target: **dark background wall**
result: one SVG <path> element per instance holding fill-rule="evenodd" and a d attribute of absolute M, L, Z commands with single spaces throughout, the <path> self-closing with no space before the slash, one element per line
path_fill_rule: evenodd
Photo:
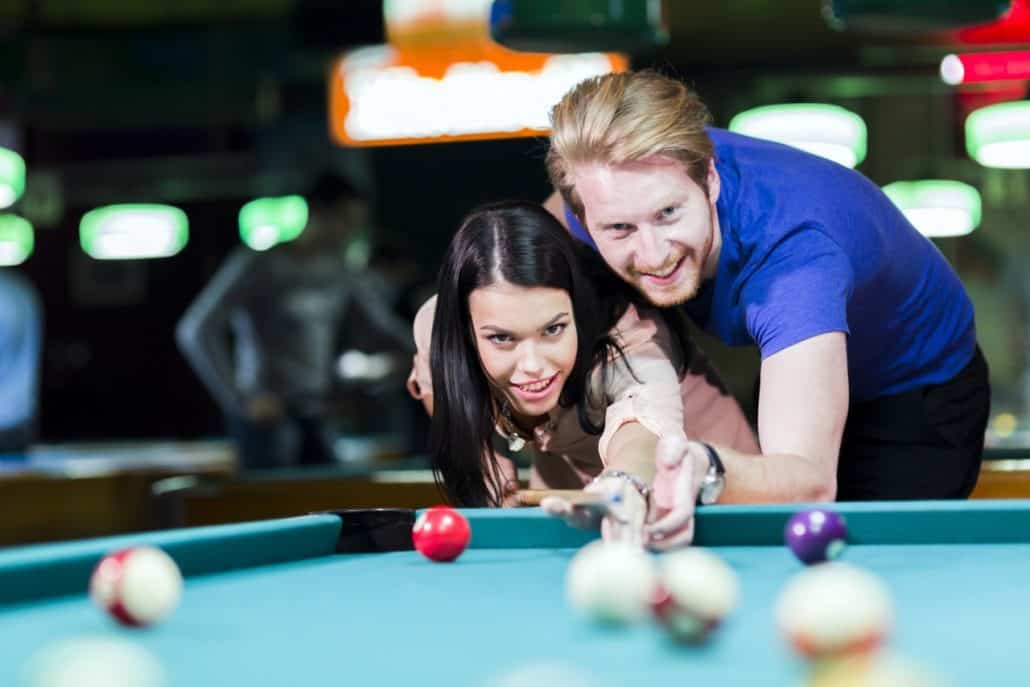
<path fill-rule="evenodd" d="M 238 242 L 238 207 L 257 195 L 297 191 L 311 174 L 328 166 L 349 173 L 369 195 L 375 229 L 373 241 L 383 261 L 413 259 L 416 273 L 398 314 L 409 317 L 430 285 L 447 240 L 463 214 L 477 203 L 504 198 L 543 199 L 549 191 L 543 164 L 546 140 L 537 139 L 347 150 L 330 143 L 325 120 L 325 74 L 331 60 L 352 47 L 384 42 L 381 2 L 369 0 L 190 4 L 191 11 L 169 5 L 62 4 L 43 0 L 0 10 L 0 119 L 17 125 L 29 167 L 29 189 L 18 211 L 33 219 L 37 229 L 35 253 L 19 269 L 37 283 L 47 312 L 41 438 L 52 441 L 129 437 L 194 437 L 221 433 L 221 416 L 174 346 L 174 323 Z M 992 92 L 956 92 L 937 77 L 939 58 L 960 43 L 955 33 L 916 26 L 906 34 L 869 28 L 834 30 L 811 0 L 766 3 L 732 0 L 705 5 L 667 0 L 670 43 L 634 56 L 634 66 L 652 66 L 682 77 L 705 97 L 719 126 L 747 107 L 778 102 L 825 101 L 843 105 L 863 115 L 870 128 L 869 155 L 861 170 L 880 185 L 902 178 L 941 176 L 971 182 L 985 193 L 984 224 L 974 236 L 938 242 L 972 288 L 980 315 L 1000 398 L 1022 403 L 1024 294 L 1025 217 L 1030 191 L 1026 171 L 984 170 L 965 156 L 960 123 L 971 106 Z M 129 201 L 173 202 L 190 216 L 190 240 L 179 256 L 153 261 L 99 262 L 84 256 L 77 239 L 81 214 L 100 204 Z M 740 399 L 748 406 L 757 362 L 752 350 L 725 350 L 709 341 Z M 1007 84 L 1009 98 L 1025 97 L 1025 83 Z M 1013 0 L 1027 14 L 1026 0 Z"/>

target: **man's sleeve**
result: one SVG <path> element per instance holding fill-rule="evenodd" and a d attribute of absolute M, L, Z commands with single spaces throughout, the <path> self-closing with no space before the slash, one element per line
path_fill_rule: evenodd
<path fill-rule="evenodd" d="M 583 225 L 568 206 L 564 205 L 564 213 L 568 228 L 573 236 L 596 250 L 597 246 Z"/>
<path fill-rule="evenodd" d="M 742 286 L 739 300 L 743 303 L 747 329 L 759 347 L 763 359 L 797 343 L 821 334 L 839 331 L 849 334 L 847 307 L 854 286 L 854 273 L 849 257 L 839 244 L 819 229 L 800 228 L 784 237 L 766 253 L 760 264 Z"/>

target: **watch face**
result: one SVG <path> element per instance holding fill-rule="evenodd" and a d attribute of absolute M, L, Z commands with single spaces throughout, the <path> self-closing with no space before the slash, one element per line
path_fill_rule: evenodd
<path fill-rule="evenodd" d="M 712 504 L 718 501 L 724 487 L 724 480 L 721 476 L 715 477 L 710 475 L 705 481 L 701 488 L 701 502 L 706 505 Z"/>

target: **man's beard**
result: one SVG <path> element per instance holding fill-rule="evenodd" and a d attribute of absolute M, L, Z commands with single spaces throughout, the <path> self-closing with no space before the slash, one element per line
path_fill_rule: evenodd
<path fill-rule="evenodd" d="M 692 269 L 690 265 L 684 264 L 679 269 L 684 273 L 673 289 L 648 289 L 645 285 L 643 278 L 638 275 L 635 287 L 653 306 L 662 308 L 679 306 L 690 300 L 697 294 L 700 284 L 700 274 L 698 269 Z"/>
<path fill-rule="evenodd" d="M 701 251 L 697 253 L 697 259 L 692 265 L 689 261 L 690 253 L 685 251 L 672 265 L 683 263 L 678 268 L 682 273 L 679 279 L 672 288 L 662 289 L 649 289 L 645 287 L 646 277 L 639 271 L 633 269 L 630 275 L 632 279 L 632 284 L 653 306 L 662 308 L 679 306 L 694 298 L 699 291 L 703 278 L 704 265 L 710 255 L 713 243 L 714 225 L 709 232 Z"/>

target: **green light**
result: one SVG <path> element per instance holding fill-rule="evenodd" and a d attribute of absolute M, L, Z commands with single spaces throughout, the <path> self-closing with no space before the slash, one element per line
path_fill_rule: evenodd
<path fill-rule="evenodd" d="M 865 159 L 867 150 L 867 128 L 860 116 L 839 106 L 826 104 L 784 104 L 760 107 L 745 111 L 732 118 L 729 125 L 731 131 L 792 146 L 834 161 L 849 167 L 854 167 Z"/>
<path fill-rule="evenodd" d="M 6 148 L 0 147 L 0 209 L 9 207 L 15 203 L 24 193 L 26 169 L 24 160 L 19 154 Z"/>
<path fill-rule="evenodd" d="M 266 250 L 277 244 L 291 241 L 301 234 L 308 221 L 308 207 L 305 199 L 297 194 L 288 196 L 261 198 L 249 202 L 242 207 L 239 214 L 240 235 L 245 244 L 255 250 Z"/>
<path fill-rule="evenodd" d="M 7 214 L 8 215 L 0 215 L 0 266 L 14 266 L 22 263 L 32 254 L 34 246 L 34 232 L 31 223 L 27 220 L 19 216 Z"/>
<path fill-rule="evenodd" d="M 1023 169 L 1030 168 L 1030 101 L 1015 101 L 982 107 L 970 114 L 965 123 L 966 147 L 970 156 L 984 166 L 1013 169 Z"/>
<path fill-rule="evenodd" d="M 978 227 L 981 221 L 982 204 L 980 195 L 976 188 L 961 182 L 950 180 L 896 181 L 882 188 L 888 197 L 898 206 L 913 225 L 923 234 L 930 237 L 953 237 L 969 234 Z"/>
<path fill-rule="evenodd" d="M 579 0 L 559 2 L 552 0 L 499 0 L 491 4 L 483 1 L 477 4 L 490 8 L 490 33 L 494 41 L 517 51 L 556 53 L 585 52 L 636 52 L 645 51 L 668 43 L 669 35 L 659 0 Z M 384 5 L 384 15 L 388 24 L 392 21 L 405 21 L 405 12 L 411 14 L 410 1 L 387 0 Z M 477 2 L 453 3 L 455 16 L 463 9 L 467 13 Z"/>
<path fill-rule="evenodd" d="M 146 259 L 168 257 L 175 255 L 184 247 L 188 239 L 188 222 L 186 214 L 181 210 L 172 206 L 153 204 L 120 204 L 97 208 L 85 214 L 80 223 L 80 243 L 86 253 L 96 259 Z"/>

